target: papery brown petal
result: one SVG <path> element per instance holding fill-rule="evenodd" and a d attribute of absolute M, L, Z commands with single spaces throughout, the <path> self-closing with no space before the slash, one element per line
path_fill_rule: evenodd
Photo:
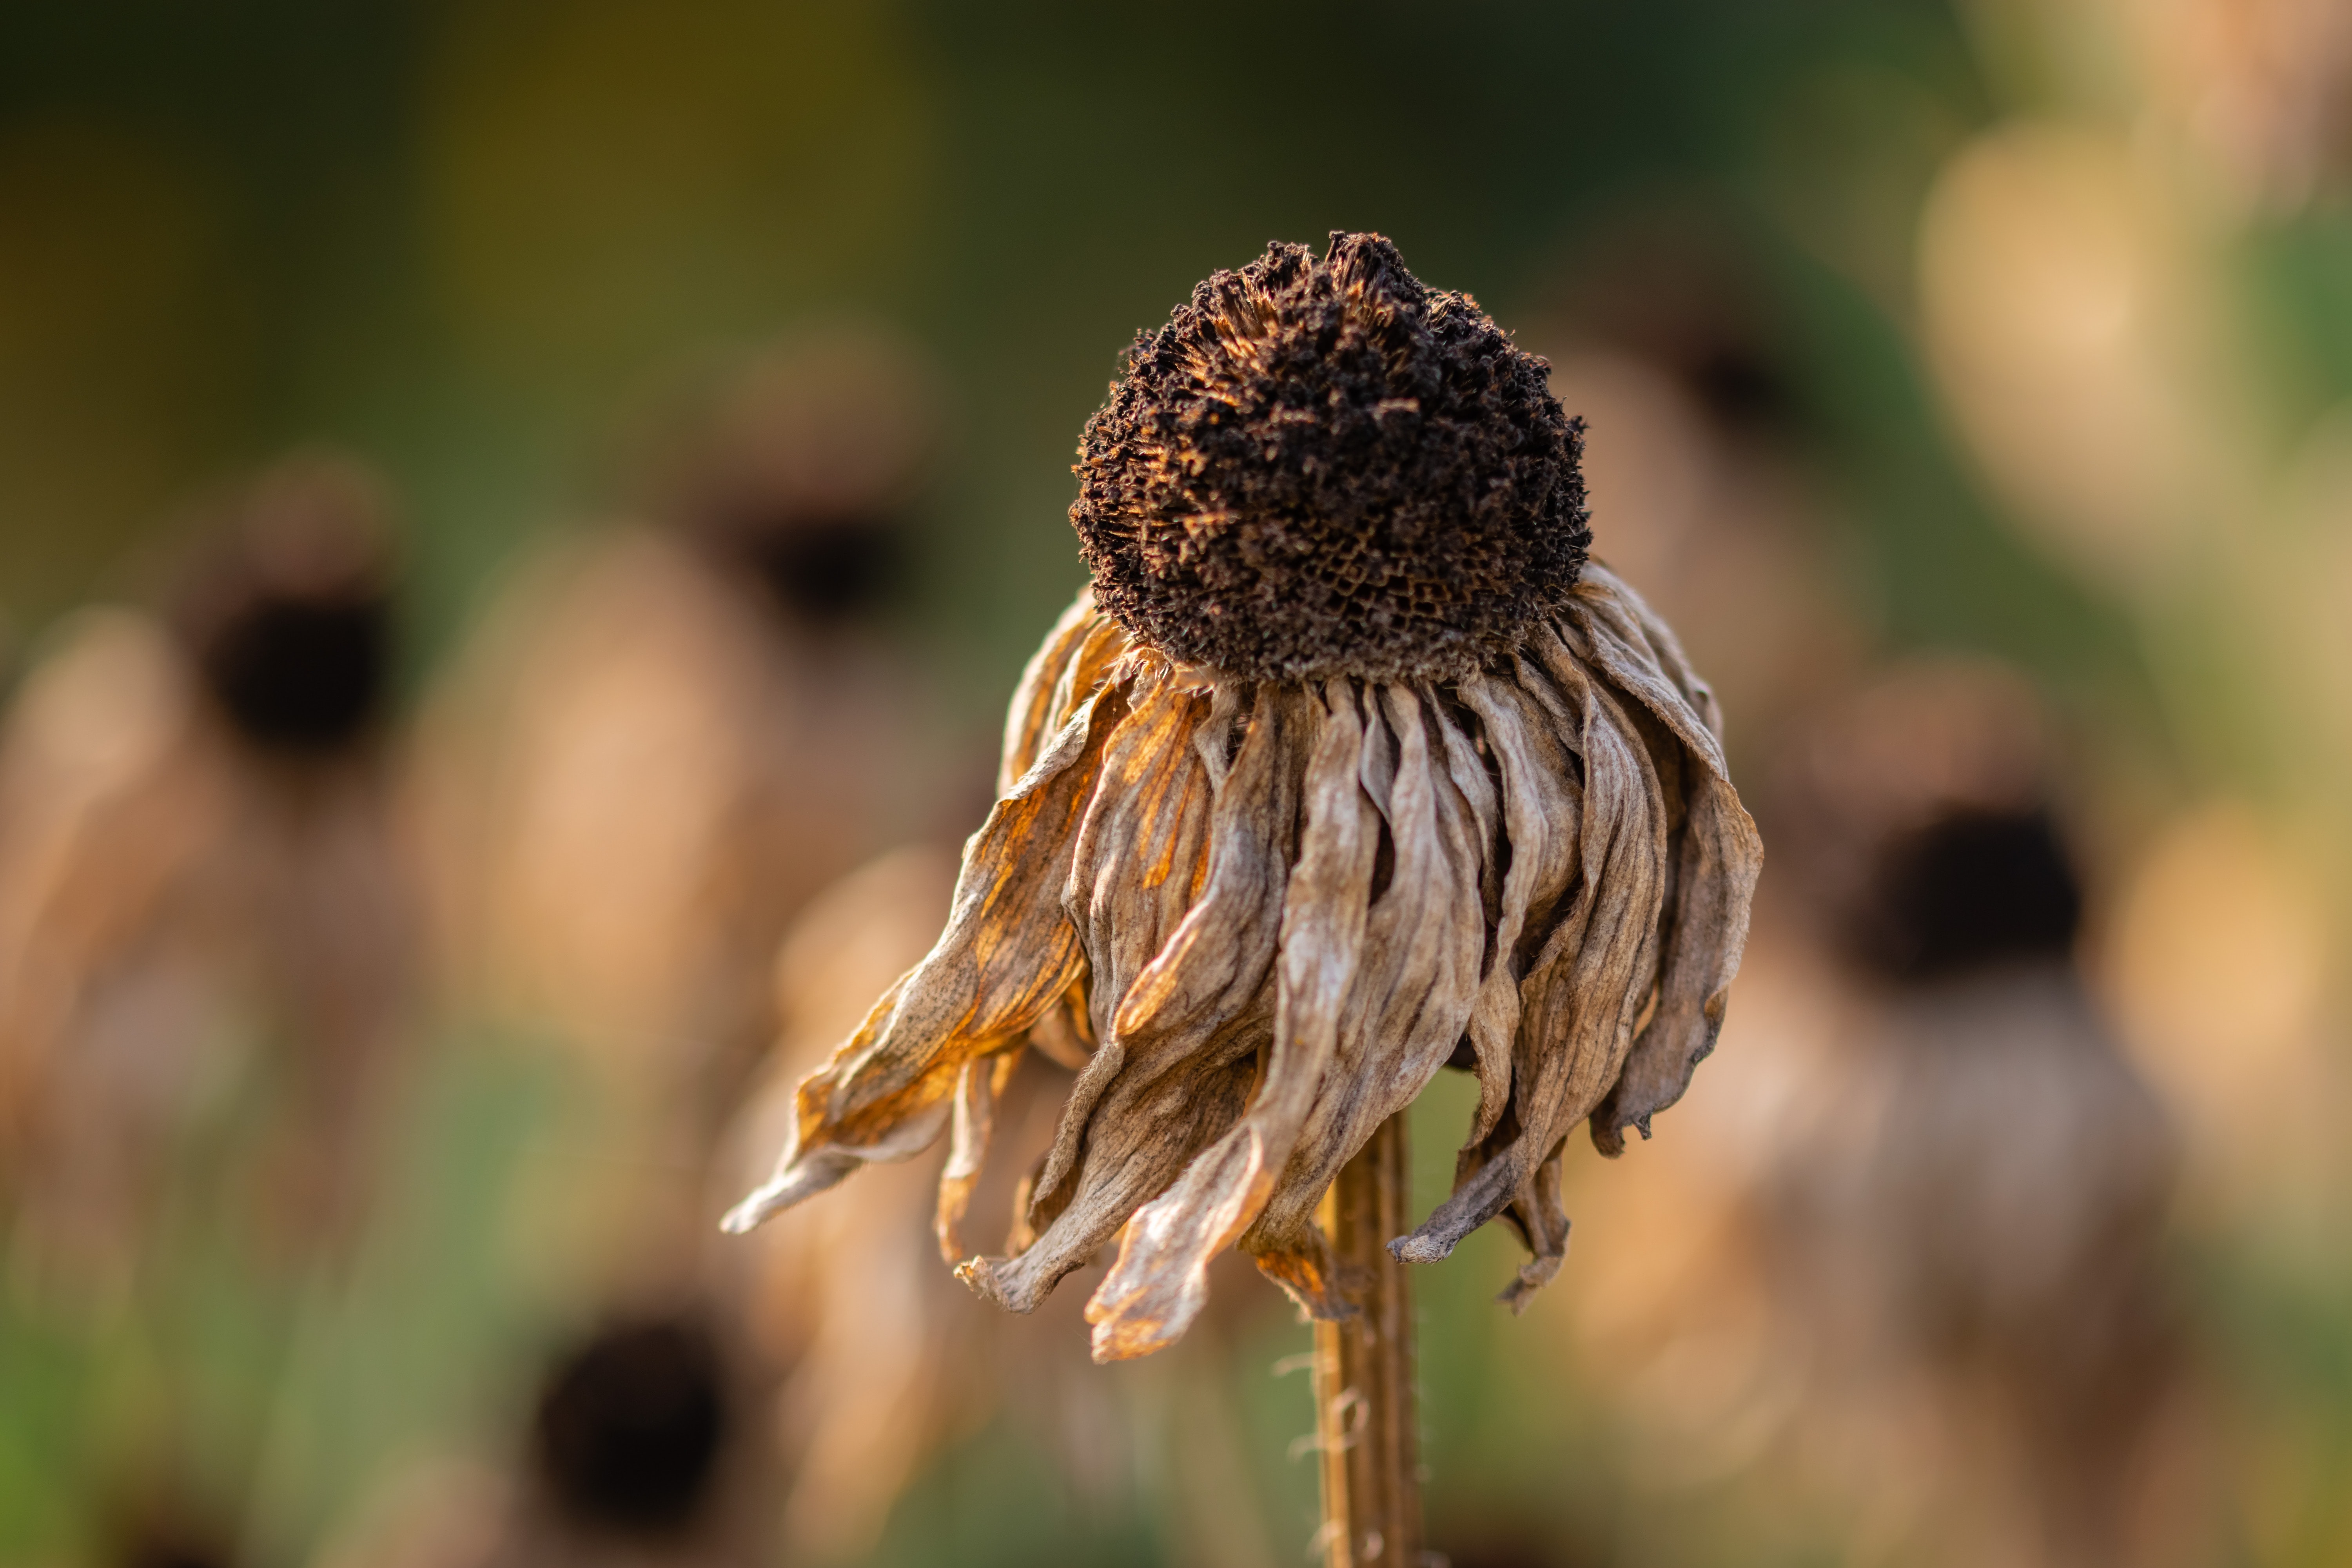
<path fill-rule="evenodd" d="M 1393 877 L 1369 911 L 1360 964 L 1339 1029 L 1335 1059 L 1264 1213 L 1243 1241 L 1266 1274 L 1283 1283 L 1315 1317 L 1341 1317 L 1352 1310 L 1333 1286 L 1333 1269 L 1314 1212 L 1331 1182 L 1382 1123 L 1415 1100 L 1460 1040 L 1478 992 L 1486 937 L 1479 888 L 1480 866 L 1475 816 L 1446 774 L 1431 731 L 1440 721 L 1434 704 L 1406 686 L 1380 688 L 1377 712 L 1365 751 L 1364 785 L 1386 821 L 1393 849 Z"/>
<path fill-rule="evenodd" d="M 1028 1031 L 1028 1043 L 1048 1059 L 1073 1071 L 1084 1070 L 1095 1048 L 1095 1037 L 1087 1015 L 1086 975 L 1083 964 L 1078 978 Z"/>
<path fill-rule="evenodd" d="M 1202 895 L 1167 944 L 1128 991 L 1104 1042 L 1069 1094 L 1053 1150 L 1034 1184 L 1027 1218 L 1044 1231 L 1017 1248 L 1017 1258 L 979 1260 L 961 1272 L 977 1289 L 1014 1310 L 1031 1310 L 1057 1280 L 1089 1259 L 1141 1204 L 1163 1192 L 1195 1153 L 1226 1132 L 1245 1107 L 1254 1069 L 1251 1059 L 1272 1026 L 1271 980 L 1290 848 L 1300 808 L 1299 792 L 1320 709 L 1303 692 L 1261 688 L 1229 774 L 1213 804 L 1207 877 Z"/>
<path fill-rule="evenodd" d="M 1479 1066 L 1482 1098 L 1465 1149 L 1475 1149 L 1494 1132 L 1513 1084 L 1513 1053 L 1522 1010 L 1520 989 L 1526 968 L 1522 947 L 1532 920 L 1538 930 L 1572 887 L 1580 870 L 1579 845 L 1583 805 L 1577 763 L 1558 725 L 1539 704 L 1511 682 L 1481 676 L 1464 680 L 1457 687 L 1463 701 L 1479 720 L 1500 771 L 1508 863 L 1489 964 L 1467 1028 Z"/>
<path fill-rule="evenodd" d="M 1558 1143 L 1560 1121 L 1587 1114 L 1616 1078 L 1642 1002 L 1654 981 L 1658 918 L 1665 889 L 1664 805 L 1654 770 L 1630 721 L 1604 689 L 1574 670 L 1567 689 L 1552 690 L 1543 672 L 1522 664 L 1518 688 L 1579 716 L 1585 782 L 1580 828 L 1581 889 L 1574 903 L 1550 932 L 1523 982 L 1511 1109 L 1517 1128 L 1497 1150 L 1468 1152 L 1455 1191 L 1412 1236 L 1391 1245 L 1396 1256 L 1407 1262 L 1433 1262 L 1448 1255 L 1460 1239 L 1529 1192 L 1528 1184 Z"/>
<path fill-rule="evenodd" d="M 1127 713 L 1127 691 L 1115 684 L 1090 699 L 967 845 L 949 925 L 931 952 L 877 1005 L 860 1030 L 797 1090 L 794 1137 L 770 1182 L 741 1202 L 722 1223 L 736 1232 L 837 1183 L 861 1163 L 908 1157 L 929 1144 L 945 1123 L 948 1097 L 964 1063 L 1024 1031 L 1075 983 L 1082 960 L 1078 939 L 1060 904 L 1076 837 L 1107 740 Z"/>
<path fill-rule="evenodd" d="M 1619 1079 L 1591 1119 L 1595 1145 L 1611 1155 L 1622 1150 L 1622 1129 L 1634 1125 L 1647 1136 L 1649 1118 L 1682 1097 L 1698 1062 L 1713 1050 L 1726 1015 L 1728 987 L 1737 972 L 1747 935 L 1749 908 L 1763 858 L 1760 837 L 1727 780 L 1702 773 L 1687 803 L 1687 817 L 1677 848 L 1678 898 L 1666 945 L 1655 1011 L 1629 1054 Z"/>
<path fill-rule="evenodd" d="M 1532 1257 L 1520 1268 L 1517 1279 L 1496 1298 L 1516 1315 L 1523 1313 L 1536 1293 L 1557 1275 L 1565 1258 L 1570 1226 L 1560 1196 L 1564 1140 L 1538 1168 L 1528 1189 L 1512 1205 L 1514 1223 Z"/>
<path fill-rule="evenodd" d="M 1361 955 L 1378 841 L 1378 817 L 1360 782 L 1367 728 L 1351 683 L 1334 680 L 1323 688 L 1324 721 L 1307 773 L 1305 828 L 1286 893 L 1276 965 L 1276 1014 L 1263 1081 L 1243 1121 L 1192 1162 L 1175 1186 L 1135 1213 L 1113 1268 L 1087 1307 L 1097 1360 L 1124 1359 L 1157 1350 L 1181 1334 L 1205 1301 L 1207 1264 L 1256 1218 L 1296 1142 L 1324 1080 Z"/>
<path fill-rule="evenodd" d="M 1571 599 L 1571 621 L 1577 612 L 1622 628 L 1628 623 L 1640 633 L 1639 638 L 1620 631 L 1618 639 L 1633 648 L 1645 645 L 1662 672 L 1706 731 L 1719 738 L 1723 729 L 1720 707 L 1712 687 L 1694 671 L 1675 633 L 1632 588 L 1598 563 L 1590 563 Z"/>
<path fill-rule="evenodd" d="M 1131 688 L 1130 711 L 1105 748 L 1097 787 L 1079 834 L 1063 900 L 1087 953 L 1090 1022 L 1097 1039 L 1111 1034 L 1113 1011 L 1143 968 L 1157 955 L 1195 900 L 1205 868 L 1212 791 L 1207 771 L 1192 742 L 1210 703 L 1174 681 L 1161 663 Z"/>
<path fill-rule="evenodd" d="M 1212 690 L 1210 713 L 1194 732 L 1194 745 L 1213 788 L 1223 788 L 1237 753 L 1251 700 L 1252 684 L 1220 680 Z"/>
<path fill-rule="evenodd" d="M 997 788 L 1000 795 L 1008 794 L 1035 761 L 1040 748 L 1057 728 L 1054 714 L 1056 693 L 1064 674 L 1084 642 L 1106 619 L 1096 610 L 1090 583 L 1066 610 L 1025 667 L 1008 708 Z"/>
<path fill-rule="evenodd" d="M 1115 667 L 1132 648 L 1127 634 L 1117 623 L 1098 615 L 1087 625 L 1085 636 L 1079 640 L 1055 687 L 1045 732 L 1056 733 L 1106 681 L 1112 679 Z"/>
<path fill-rule="evenodd" d="M 1521 1108 L 1522 1124 L 1554 1145 L 1570 1122 L 1587 1116 L 1620 1074 L 1639 1015 L 1657 982 L 1661 914 L 1669 893 L 1667 806 L 1650 753 L 1627 711 L 1600 682 L 1588 679 L 1572 694 L 1582 704 L 1587 777 L 1584 841 L 1590 922 L 1571 961 L 1565 946 L 1530 971 L 1524 1039 L 1529 1048 L 1556 1055 L 1547 1042 L 1573 1041 L 1557 1104 L 1533 1095 Z M 1608 858 L 1596 870 L 1596 847 Z"/>
<path fill-rule="evenodd" d="M 1021 1057 L 1018 1046 L 965 1062 L 959 1073 L 952 1101 L 951 1151 L 940 1178 L 934 1228 L 943 1259 L 952 1267 L 969 1256 L 960 1238 L 960 1227 L 982 1169 L 993 1129 L 996 1106 Z"/>
<path fill-rule="evenodd" d="M 1623 1148 L 1623 1129 L 1633 1125 L 1647 1135 L 1649 1118 L 1681 1098 L 1698 1062 L 1714 1049 L 1746 939 L 1749 908 L 1763 858 L 1760 837 L 1730 783 L 1720 746 L 1712 693 L 1688 671 L 1671 636 L 1630 591 L 1611 578 L 1577 595 L 1559 628 L 1566 644 L 1554 643 L 1545 656 L 1548 666 L 1579 655 L 1642 703 L 1669 731 L 1689 762 L 1659 768 L 1669 788 L 1675 791 L 1674 864 L 1675 884 L 1655 1012 L 1631 1049 L 1620 1079 L 1592 1118 L 1595 1146 L 1612 1156 Z"/>
<path fill-rule="evenodd" d="M 1674 732 L 1675 738 L 1714 773 L 1727 776 L 1712 691 L 1686 670 L 1670 671 L 1636 610 L 1639 603 L 1596 591 L 1575 595 L 1559 623 L 1531 640 L 1531 647 L 1547 668 L 1556 670 L 1562 657 L 1572 657 L 1638 703 Z M 1657 633 L 1671 637 L 1661 624 Z"/>
<path fill-rule="evenodd" d="M 1460 704 L 1457 689 L 1452 701 L 1436 701 L 1432 721 L 1441 763 L 1451 784 L 1473 814 L 1480 866 L 1482 907 L 1490 940 L 1482 952 L 1482 972 L 1494 955 L 1493 929 L 1499 920 L 1508 854 L 1502 825 L 1498 764 L 1491 765 L 1480 753 L 1475 716 Z"/>

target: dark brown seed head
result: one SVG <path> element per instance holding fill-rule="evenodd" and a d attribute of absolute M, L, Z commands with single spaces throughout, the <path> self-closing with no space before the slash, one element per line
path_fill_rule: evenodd
<path fill-rule="evenodd" d="M 282 757 L 324 758 L 342 752 L 375 733 L 392 697 L 394 614 L 389 526 L 383 497 L 373 476 L 343 459 L 313 456 L 287 459 L 261 475 L 208 521 L 208 536 L 192 559 L 173 596 L 173 617 L 204 677 L 205 689 L 236 735 L 251 748 Z"/>
<path fill-rule="evenodd" d="M 1135 637 L 1179 658 L 1239 676 L 1286 679 L 1343 674 L 1391 679 L 1454 674 L 1508 650 L 1574 586 L 1591 541 L 1579 465 L 1582 428 L 1548 391 L 1546 362 L 1520 351 L 1467 295 L 1425 289 L 1381 236 L 1335 232 L 1320 260 L 1304 246 L 1277 244 L 1241 270 L 1214 273 L 1160 331 L 1140 333 L 1107 405 L 1088 422 L 1080 447 L 1080 495 L 1071 511 L 1102 607 Z"/>

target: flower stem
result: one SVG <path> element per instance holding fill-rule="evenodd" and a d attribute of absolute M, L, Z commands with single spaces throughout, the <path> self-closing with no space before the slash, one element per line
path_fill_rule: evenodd
<path fill-rule="evenodd" d="M 1323 1211 L 1339 1274 L 1360 1310 L 1355 1317 L 1315 1323 L 1315 1373 L 1323 1511 L 1321 1540 L 1325 1568 L 1420 1568 L 1422 1528 L 1412 1316 L 1405 1268 L 1385 1248 L 1387 1239 L 1405 1233 L 1409 1161 L 1405 1119 L 1401 1113 L 1386 1121 L 1338 1177 Z"/>

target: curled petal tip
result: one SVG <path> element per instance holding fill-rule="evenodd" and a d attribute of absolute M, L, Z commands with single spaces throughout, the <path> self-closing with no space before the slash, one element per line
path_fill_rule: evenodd
<path fill-rule="evenodd" d="M 1090 1358 L 1097 1364 L 1140 1358 L 1163 1349 L 1181 1336 L 1184 1325 L 1153 1321 L 1135 1321 L 1113 1315 L 1094 1323 L 1090 1343 Z"/>
<path fill-rule="evenodd" d="M 730 1234 L 745 1234 L 780 1212 L 835 1185 L 864 1162 L 858 1154 L 844 1151 L 823 1151 L 813 1156 L 797 1157 L 742 1200 L 721 1219 L 721 1229 Z"/>
<path fill-rule="evenodd" d="M 1401 1263 L 1412 1264 L 1431 1264 L 1443 1261 L 1450 1256 L 1455 1245 L 1451 1241 L 1416 1232 L 1411 1235 L 1394 1238 L 1386 1244 L 1390 1254 Z"/>
<path fill-rule="evenodd" d="M 1515 1316 L 1523 1315 L 1538 1292 L 1558 1274 L 1562 1263 L 1561 1256 L 1544 1256 L 1522 1266 L 1515 1281 L 1496 1298 L 1498 1302 L 1507 1307 Z"/>
<path fill-rule="evenodd" d="M 748 1195 L 724 1215 L 719 1224 L 722 1232 L 732 1235 L 747 1234 L 772 1215 L 780 1205 L 774 1199 L 775 1184 L 771 1183 Z"/>

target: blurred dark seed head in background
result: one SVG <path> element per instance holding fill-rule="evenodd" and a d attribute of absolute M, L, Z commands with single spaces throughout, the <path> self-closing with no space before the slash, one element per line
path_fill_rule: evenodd
<path fill-rule="evenodd" d="M 259 751 L 277 755 L 319 757 L 336 753 L 372 736 L 384 716 L 390 697 L 394 635 L 388 523 L 382 491 L 362 469 L 339 458 L 294 458 L 270 470 L 225 509 L 172 598 L 172 619 L 203 676 L 206 691 L 236 734 Z"/>
<path fill-rule="evenodd" d="M 942 425 L 938 374 L 921 353 L 880 330 L 844 325 L 796 339 L 763 352 L 673 410 L 636 484 L 654 513 L 696 540 L 729 570 L 761 586 L 776 610 L 794 624 L 832 629 L 887 609 L 908 584 L 912 515 L 938 457 Z"/>
<path fill-rule="evenodd" d="M 150 1509 L 134 1512 L 120 1528 L 101 1560 L 110 1568 L 235 1568 L 239 1560 L 222 1532 L 177 1510 L 165 1511 Z"/>
<path fill-rule="evenodd" d="M 1766 289 L 1758 279 L 1753 241 L 1716 216 L 1669 205 L 1621 225 L 1564 273 L 1543 339 L 1612 349 L 1664 368 L 1726 433 L 1784 437 L 1801 433 L 1806 419 L 1803 395 L 1786 357 Z"/>
<path fill-rule="evenodd" d="M 233 1559 L 215 1549 L 215 1543 L 162 1538 L 145 1538 L 131 1543 L 119 1561 L 119 1568 L 231 1568 Z"/>
<path fill-rule="evenodd" d="M 1927 983 L 2014 959 L 2067 960 L 2083 915 L 2083 893 L 2059 823 L 2050 721 L 2032 684 L 2009 667 L 1978 658 L 1938 657 L 1901 663 L 1823 704 L 1795 727 L 1775 770 L 1765 814 L 1782 849 L 1777 880 L 1797 896 L 1817 939 L 1867 977 L 1897 984 Z"/>
<path fill-rule="evenodd" d="M 1961 807 L 1895 837 L 1881 852 L 1874 885 L 1850 937 L 1856 956 L 1883 975 L 1905 983 L 1932 982 L 2009 961 L 2068 961 L 2082 917 L 2082 890 L 2054 824 L 2043 810 Z"/>
<path fill-rule="evenodd" d="M 661 1538 L 684 1532 L 695 1523 L 711 1492 L 732 1423 L 719 1351 L 707 1332 L 691 1322 L 658 1320 L 614 1326 L 602 1332 L 553 1368 L 539 1399 L 532 1436 L 534 1463 L 556 1509 L 574 1524 L 631 1536 Z"/>

